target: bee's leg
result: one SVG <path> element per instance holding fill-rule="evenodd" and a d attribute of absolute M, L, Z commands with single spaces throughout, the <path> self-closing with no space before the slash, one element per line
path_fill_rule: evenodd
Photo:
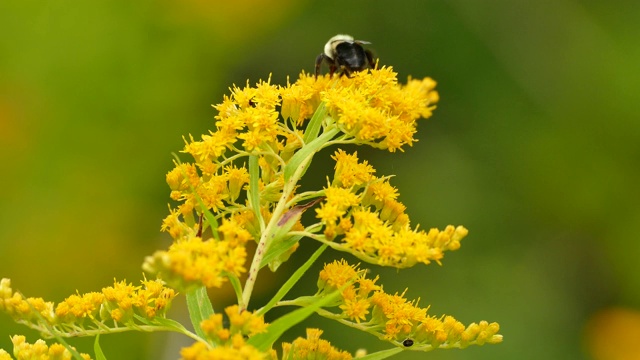
<path fill-rule="evenodd" d="M 331 60 L 323 53 L 321 53 L 321 54 L 317 56 L 315 63 L 315 78 L 317 79 L 318 76 L 320 72 L 320 70 L 322 63 L 326 61 L 328 62 Z M 333 63 L 331 66 L 334 67 Z"/>
<path fill-rule="evenodd" d="M 374 61 L 374 57 L 372 52 L 369 50 L 365 50 L 365 54 L 367 58 L 369 66 L 372 69 L 377 69 L 377 61 Z"/>

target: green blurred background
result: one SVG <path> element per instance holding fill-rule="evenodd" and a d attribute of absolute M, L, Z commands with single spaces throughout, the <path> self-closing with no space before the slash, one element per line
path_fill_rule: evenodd
<path fill-rule="evenodd" d="M 408 298 L 417 298 L 435 314 L 449 313 L 466 323 L 485 319 L 501 323 L 504 344 L 457 350 L 399 354 L 396 359 L 637 359 L 638 353 L 614 342 L 624 333 L 639 333 L 640 285 L 639 200 L 640 166 L 640 45 L 640 1 L 476 1 L 448 0 L 379 2 L 369 1 L 133 1 L 1 0 L 0 11 L 0 277 L 11 278 L 14 289 L 57 302 L 78 290 L 86 293 L 112 284 L 114 278 L 139 282 L 143 257 L 170 243 L 159 231 L 161 219 L 166 215 L 169 190 L 163 176 L 171 167 L 171 153 L 182 149 L 184 134 L 200 135 L 213 127 L 213 104 L 220 102 L 230 85 L 272 77 L 272 83 L 284 84 L 288 75 L 294 81 L 301 70 L 312 71 L 314 60 L 329 37 L 344 32 L 371 43 L 382 64 L 392 65 L 401 78 L 430 76 L 437 80 L 441 101 L 433 118 L 420 124 L 416 146 L 396 155 L 365 148 L 354 149 L 376 167 L 379 175 L 392 174 L 414 224 L 427 227 L 463 224 L 471 231 L 459 252 L 446 254 L 444 266 L 432 265 L 399 271 L 373 268 L 381 277 L 387 291 L 407 291 Z M 188 341 L 178 336 L 131 333 L 101 337 L 101 343 L 109 359 L 173 359 Z M 333 344 L 346 350 L 386 348 L 371 337 L 313 317 L 306 325 L 322 327 Z M 254 307 L 263 302 L 297 265 L 288 263 L 278 275 L 263 274 Z M 0 314 L 0 348 L 11 350 L 9 334 L 24 333 L 32 343 L 38 336 Z M 323 185 L 332 165 L 326 152 L 316 160 L 319 169 L 310 185 Z M 230 304 L 233 300 L 228 290 L 211 294 L 218 307 Z M 72 344 L 89 353 L 92 339 L 71 339 Z M 299 291 L 313 291 L 316 275 L 311 275 Z M 303 326 L 287 334 L 288 341 L 304 333 Z M 184 308 L 177 302 L 173 316 L 184 317 Z M 300 251 L 313 251 L 313 244 L 305 242 Z"/>

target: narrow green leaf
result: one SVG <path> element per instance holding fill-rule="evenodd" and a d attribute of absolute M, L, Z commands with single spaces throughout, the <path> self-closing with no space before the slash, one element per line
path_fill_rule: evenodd
<path fill-rule="evenodd" d="M 380 360 L 385 359 L 392 356 L 404 351 L 402 348 L 397 347 L 395 348 L 380 351 L 370 354 L 367 355 L 357 359 L 362 360 Z"/>
<path fill-rule="evenodd" d="M 247 342 L 251 345 L 255 347 L 260 351 L 268 351 L 273 345 L 276 340 L 286 331 L 295 325 L 303 321 L 317 310 L 327 304 L 335 302 L 338 298 L 343 288 L 341 288 L 324 297 L 320 298 L 309 306 L 303 307 L 298 309 L 279 318 L 268 326 L 266 332 L 258 334 L 250 338 Z"/>
<path fill-rule="evenodd" d="M 269 311 L 277 302 L 284 298 L 297 282 L 306 272 L 317 259 L 326 249 L 328 245 L 324 244 L 314 252 L 311 256 L 302 266 L 298 268 L 279 290 L 273 298 L 262 308 L 256 313 L 263 315 Z"/>
<path fill-rule="evenodd" d="M 224 272 L 224 275 L 227 276 L 235 292 L 237 297 L 238 303 L 241 303 L 242 299 L 242 286 L 239 279 L 235 274 L 227 272 Z"/>
<path fill-rule="evenodd" d="M 159 317 L 155 317 L 154 320 L 155 323 L 168 328 L 172 329 L 177 332 L 182 333 L 188 333 L 189 331 L 179 322 L 175 320 L 166 318 Z"/>
<path fill-rule="evenodd" d="M 136 314 L 133 314 L 134 318 L 140 322 L 144 325 L 154 326 L 153 325 L 153 323 L 148 319 Z"/>
<path fill-rule="evenodd" d="M 305 170 L 311 162 L 306 160 L 314 155 L 314 153 L 318 151 L 339 132 L 339 129 L 335 128 L 326 131 L 321 135 L 305 145 L 292 156 L 289 162 L 284 169 L 284 178 L 286 183 L 301 165 L 304 163 Z"/>
<path fill-rule="evenodd" d="M 201 209 L 203 212 L 204 216 L 212 230 L 212 233 L 215 239 L 219 241 L 219 234 L 217 230 L 217 221 L 215 218 L 214 214 L 206 207 L 201 198 L 194 190 L 194 194 L 199 204 Z"/>
<path fill-rule="evenodd" d="M 296 235 L 298 236 L 293 236 L 283 239 L 277 241 L 273 241 L 265 253 L 260 265 L 260 269 L 275 261 L 283 254 L 296 244 L 302 237 L 301 235 Z"/>
<path fill-rule="evenodd" d="M 206 338 L 204 331 L 201 329 L 200 324 L 203 320 L 207 319 L 215 313 L 207 293 L 206 287 L 202 286 L 195 290 L 188 292 L 186 295 L 187 304 L 191 321 L 197 335 L 202 338 Z"/>
<path fill-rule="evenodd" d="M 317 138 L 318 135 L 321 128 L 322 123 L 327 113 L 327 111 L 324 101 L 318 107 L 312 117 L 305 130 L 303 138 L 304 143 L 306 144 Z"/>
<path fill-rule="evenodd" d="M 94 352 L 96 359 L 97 360 L 107 360 L 100 346 L 99 341 L 99 335 L 100 334 L 96 335 L 94 343 Z"/>
<path fill-rule="evenodd" d="M 270 269 L 275 272 L 280 265 L 287 260 L 291 254 L 286 252 L 293 247 L 303 236 L 291 236 L 289 233 L 293 226 L 298 222 L 305 211 L 324 199 L 324 196 L 313 200 L 305 204 L 297 205 L 285 212 L 278 221 L 272 238 L 266 250 L 260 265 L 261 269 L 264 265 L 269 265 Z"/>
<path fill-rule="evenodd" d="M 139 331 L 155 331 L 159 330 L 164 331 L 169 331 L 169 330 L 180 333 L 201 341 L 205 341 L 201 338 L 187 329 L 179 322 L 175 320 L 161 317 L 155 317 L 152 321 L 139 315 L 133 314 L 134 318 L 144 325 L 153 328 L 151 329 L 144 329 L 140 328 L 136 325 L 130 327 L 138 330 Z"/>
<path fill-rule="evenodd" d="M 249 158 L 249 198 L 256 219 L 262 219 L 262 216 L 260 210 L 259 181 L 260 177 L 259 166 L 259 161 L 258 156 L 254 155 L 250 155 Z M 262 221 L 259 222 L 262 223 Z"/>

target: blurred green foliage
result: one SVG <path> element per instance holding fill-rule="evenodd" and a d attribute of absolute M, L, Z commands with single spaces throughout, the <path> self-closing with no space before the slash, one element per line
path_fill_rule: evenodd
<path fill-rule="evenodd" d="M 161 219 L 167 214 L 168 190 L 163 177 L 171 167 L 171 153 L 182 149 L 182 135 L 198 136 L 214 126 L 212 104 L 220 102 L 230 85 L 272 77 L 272 83 L 285 83 L 288 75 L 294 80 L 301 70 L 312 71 L 314 60 L 328 38 L 342 32 L 370 42 L 382 65 L 392 65 L 402 78 L 430 76 L 438 81 L 441 101 L 434 117 L 420 126 L 417 144 L 403 153 L 390 154 L 366 148 L 354 148 L 382 174 L 391 174 L 412 219 L 423 227 L 464 224 L 471 232 L 460 251 L 446 255 L 443 266 L 418 267 L 401 271 L 377 269 L 388 292 L 409 287 L 408 297 L 421 298 L 434 314 L 449 313 L 466 323 L 483 319 L 500 322 L 505 340 L 502 345 L 430 353 L 430 359 L 492 359 L 587 358 L 582 329 L 594 311 L 616 305 L 640 309 L 640 245 L 635 230 L 640 221 L 640 128 L 638 20 L 640 3 L 632 1 L 507 1 L 472 2 L 457 0 L 378 2 L 210 1 L 4 1 L 0 3 L 0 207 L 0 274 L 26 295 L 59 301 L 76 291 L 92 291 L 124 278 L 137 283 L 143 258 L 170 241 L 158 231 Z M 126 334 L 101 337 L 106 356 L 113 359 L 176 358 L 182 340 L 155 334 Z M 370 337 L 314 317 L 307 325 L 321 326 L 334 345 L 353 352 L 359 347 L 385 348 Z M 0 314 L 0 348 L 11 349 L 9 334 L 24 333 L 34 342 L 36 335 Z M 318 158 L 316 171 L 307 186 L 322 186 L 331 161 Z M 267 298 L 287 274 L 264 275 L 261 293 Z M 83 351 L 91 352 L 91 338 L 71 342 Z M 217 304 L 228 305 L 232 297 L 211 293 Z M 423 359 L 423 354 L 402 353 L 397 359 Z M 314 291 L 315 275 L 310 275 L 308 291 Z M 176 317 L 184 316 L 182 306 L 176 304 Z M 306 242 L 300 251 L 313 250 Z"/>

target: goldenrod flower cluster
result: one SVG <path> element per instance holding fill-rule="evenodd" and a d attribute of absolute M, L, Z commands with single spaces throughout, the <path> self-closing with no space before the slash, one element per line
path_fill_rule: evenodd
<path fill-rule="evenodd" d="M 48 346 L 44 340 L 40 339 L 32 344 L 27 343 L 25 337 L 20 335 L 16 335 L 11 337 L 14 349 L 13 354 L 17 360 L 40 360 L 72 360 L 72 353 L 63 345 L 56 343 Z M 13 358 L 4 350 L 0 349 L 0 360 L 12 360 Z M 92 358 L 87 354 L 83 353 L 79 355 L 85 360 L 89 360 Z"/>
<path fill-rule="evenodd" d="M 254 347 L 246 343 L 244 339 L 241 335 L 233 335 L 229 345 L 212 348 L 208 347 L 205 343 L 199 342 L 194 343 L 192 346 L 182 349 L 180 353 L 183 360 L 265 360 L 270 359 L 265 355 Z"/>
<path fill-rule="evenodd" d="M 298 173 L 296 179 L 285 179 L 286 168 L 296 152 L 310 143 L 321 129 L 325 140 L 315 151 L 333 144 L 365 144 L 391 151 L 401 150 L 404 145 L 413 145 L 417 118 L 430 116 L 438 97 L 433 79 L 412 80 L 406 85 L 398 84 L 395 73 L 388 66 L 368 72 L 355 73 L 352 77 L 315 77 L 302 73 L 297 82 L 283 86 L 272 85 L 269 81 L 261 81 L 254 87 L 233 87 L 222 103 L 214 106 L 217 111 L 215 130 L 197 140 L 190 136 L 183 151 L 193 157 L 192 163 L 176 163 L 176 167 L 167 174 L 167 181 L 171 189 L 171 198 L 180 203 L 163 222 L 162 229 L 170 233 L 175 242 L 169 250 L 156 253 L 146 261 L 145 270 L 160 276 L 174 286 L 181 288 L 202 284 L 208 287 L 220 287 L 229 273 L 239 277 L 246 270 L 243 265 L 246 257 L 244 241 L 252 237 L 266 249 L 265 231 L 276 231 L 275 223 L 288 211 L 306 200 L 323 197 L 323 192 L 295 195 L 296 182 L 303 173 Z M 406 232 L 407 220 L 402 204 L 388 200 L 398 194 L 382 194 L 385 185 L 370 175 L 372 169 L 362 169 L 363 174 L 348 174 L 359 170 L 340 160 L 343 170 L 335 185 L 354 192 L 366 185 L 372 189 L 353 198 L 355 208 L 348 214 L 355 219 L 364 217 L 371 211 L 382 212 L 379 228 L 392 226 Z M 374 248 L 369 251 L 350 244 L 345 245 L 343 250 L 378 259 L 380 264 L 403 267 L 439 259 L 438 247 L 453 248 L 453 243 L 432 245 L 433 239 L 409 240 L 407 234 L 405 242 L 423 244 L 428 248 L 417 254 L 393 254 L 389 257 L 381 254 L 383 243 L 370 245 Z M 247 158 L 257 156 L 256 189 L 260 194 L 251 193 Z M 224 226 L 233 230 L 238 238 L 238 242 L 226 244 L 227 236 L 217 240 L 214 235 Z M 336 231 L 334 221 L 346 219 L 323 218 L 326 235 Z M 382 207 L 369 210 L 374 204 L 360 203 L 369 199 L 369 194 L 376 196 Z M 314 127 L 308 123 L 316 111 L 323 117 Z M 298 244 L 292 244 L 287 254 L 281 254 L 280 262 L 285 260 Z M 202 231 L 211 228 L 213 233 L 205 238 Z M 216 230 L 211 218 L 224 225 Z M 208 211 L 212 215 L 203 223 L 202 218 Z M 364 236 L 380 229 L 371 227 Z M 357 241 L 354 228 L 349 238 Z M 392 242 L 398 239 L 386 238 L 382 242 Z M 313 128 L 302 130 L 305 125 Z"/>
<path fill-rule="evenodd" d="M 167 251 L 158 251 L 152 256 L 146 258 L 142 269 L 151 274 L 160 274 L 167 283 L 176 288 L 188 290 L 196 286 L 203 285 L 207 287 L 220 287 L 228 278 L 228 274 L 238 276 L 247 270 L 244 266 L 247 254 L 245 244 L 251 237 L 250 233 L 244 229 L 233 219 L 224 219 L 222 225 L 218 227 L 218 231 L 223 237 L 217 241 L 213 239 L 204 240 L 200 237 L 190 233 L 177 239 Z M 169 216 L 175 217 L 175 213 Z"/>
<path fill-rule="evenodd" d="M 382 286 L 376 285 L 377 277 L 372 280 L 366 278 L 364 272 L 342 260 L 326 264 L 319 277 L 318 283 L 319 295 L 347 286 L 341 293 L 341 299 L 337 305 L 342 312 L 337 314 L 326 311 L 320 312 L 324 316 L 335 319 L 394 343 L 395 345 L 425 351 L 437 348 L 464 348 L 470 345 L 494 344 L 502 342 L 502 336 L 498 334 L 499 324 L 483 321 L 465 326 L 451 316 L 436 317 L 427 314 L 428 308 L 420 308 L 416 301 L 409 301 L 401 294 L 389 294 L 384 292 Z"/>
<path fill-rule="evenodd" d="M 141 286 L 134 286 L 126 281 L 114 282 L 113 286 L 103 288 L 101 292 L 92 292 L 84 294 L 71 295 L 57 305 L 52 302 L 45 301 L 41 298 L 26 298 L 21 294 L 12 290 L 10 279 L 4 279 L 0 280 L 0 309 L 7 313 L 17 321 L 51 336 L 63 334 L 70 336 L 105 333 L 119 327 L 136 326 L 136 316 L 149 320 L 159 317 L 165 317 L 172 300 L 176 295 L 174 290 L 166 287 L 158 280 L 143 280 Z"/>
<path fill-rule="evenodd" d="M 221 103 L 216 105 L 215 129 L 197 139 L 189 135 L 182 152 L 191 156 L 185 163 L 177 158 L 166 178 L 174 202 L 160 228 L 174 239 L 168 248 L 145 258 L 143 270 L 157 278 L 137 286 L 121 281 L 98 292 L 72 295 L 57 305 L 39 298 L 26 298 L 12 290 L 9 279 L 0 281 L 0 310 L 48 336 L 87 336 L 131 330 L 180 332 L 196 341 L 180 353 L 183 359 L 278 360 L 273 344 L 284 332 L 314 313 L 369 333 L 396 346 L 385 353 L 372 354 L 372 358 L 383 359 L 405 349 L 425 351 L 502 342 L 498 324 L 483 321 L 466 326 L 449 316 L 435 317 L 402 294 L 389 294 L 363 271 L 343 260 L 327 264 L 319 275 L 317 294 L 284 301 L 289 291 L 327 247 L 350 254 L 369 264 L 402 268 L 442 261 L 445 251 L 457 250 L 468 231 L 462 226 L 447 225 L 443 230 L 414 228 L 388 176 L 376 176 L 373 166 L 340 149 L 334 152 L 335 172 L 325 188 L 301 191 L 299 182 L 307 171 L 315 155 L 327 147 L 346 144 L 365 145 L 394 152 L 413 145 L 417 119 L 430 117 L 439 99 L 433 79 L 412 80 L 400 85 L 392 68 L 383 67 L 336 77 L 301 74 L 298 80 L 285 86 L 272 85 L 270 79 L 240 88 L 235 85 Z M 280 288 L 271 300 L 255 312 L 247 311 L 259 272 L 266 267 L 274 271 L 294 253 L 303 239 L 312 239 L 323 244 Z M 323 330 L 307 329 L 307 337 L 283 344 L 282 360 L 328 359 L 335 360 L 352 359 L 351 354 L 334 348 L 328 341 L 320 339 Z M 237 297 L 237 304 L 225 308 L 228 326 L 222 313 L 215 313 L 206 291 L 230 282 Z M 185 294 L 195 334 L 165 315 L 177 289 Z M 67 353 L 71 348 L 40 343 L 25 345 L 24 337 L 13 337 L 19 351 Z M 267 325 L 262 317 L 275 306 L 296 305 L 297 309 Z M 314 216 L 302 222 L 303 213 L 314 206 Z M 258 244 L 251 258 L 247 246 L 251 240 Z M 0 350 L 0 360 L 9 356 Z"/>
<path fill-rule="evenodd" d="M 299 337 L 291 343 L 284 342 L 282 345 L 283 349 L 282 359 L 309 360 L 319 359 L 334 360 L 349 360 L 353 358 L 351 354 L 345 351 L 339 350 L 334 347 L 326 340 L 320 338 L 323 331 L 319 329 L 311 328 L 306 329 L 307 338 Z"/>
<path fill-rule="evenodd" d="M 264 323 L 264 317 L 248 311 L 240 311 L 238 305 L 233 305 L 225 308 L 225 313 L 229 322 L 229 328 L 224 327 L 222 314 L 217 314 L 211 315 L 209 319 L 204 320 L 200 325 L 209 339 L 213 340 L 216 344 L 224 344 L 230 340 L 231 336 L 239 334 L 243 336 L 251 337 L 257 334 L 262 333 L 266 330 L 268 324 Z"/>
<path fill-rule="evenodd" d="M 213 346 L 203 341 L 196 342 L 191 346 L 181 350 L 182 359 L 187 360 L 203 359 L 220 360 L 228 359 L 233 360 L 237 359 L 242 360 L 265 359 L 264 354 L 252 346 L 246 343 L 245 338 L 249 338 L 257 334 L 265 332 L 268 324 L 265 323 L 263 317 L 247 311 L 241 311 L 237 305 L 226 307 L 225 312 L 227 316 L 229 326 L 225 328 L 223 314 L 213 314 L 207 319 L 201 322 L 200 326 L 209 341 L 215 345 Z M 275 360 L 275 353 L 273 357 Z"/>
<path fill-rule="evenodd" d="M 398 195 L 397 190 L 389 184 L 388 179 L 378 178 L 372 174 L 376 171 L 366 162 L 358 163 L 357 154 L 348 154 L 340 150 L 333 157 L 336 162 L 334 179 L 330 186 L 324 189 L 325 199 L 317 211 L 317 216 L 325 226 L 324 234 L 329 241 L 341 236 L 342 242 L 330 244 L 333 248 L 349 252 L 361 259 L 370 263 L 401 268 L 411 267 L 418 263 L 429 264 L 432 260 L 440 263 L 444 251 L 460 249 L 460 242 L 469 232 L 462 226 L 455 227 L 449 224 L 443 232 L 433 227 L 428 232 L 410 228 L 409 218 L 405 212 L 405 206 L 397 200 Z"/>
<path fill-rule="evenodd" d="M 326 75 L 317 79 L 310 75 L 302 74 L 297 82 L 282 89 L 282 117 L 290 118 L 298 124 L 303 124 L 316 110 L 320 103 L 324 102 L 331 116 L 345 135 L 344 140 L 351 143 L 364 144 L 393 152 L 401 149 L 405 145 L 411 146 L 415 140 L 413 136 L 416 131 L 416 120 L 420 118 L 429 118 L 439 99 L 438 93 L 434 90 L 437 83 L 430 78 L 419 80 L 410 80 L 404 87 L 398 84 L 396 74 L 390 66 L 368 72 L 355 73 L 350 77 L 332 78 Z"/>

